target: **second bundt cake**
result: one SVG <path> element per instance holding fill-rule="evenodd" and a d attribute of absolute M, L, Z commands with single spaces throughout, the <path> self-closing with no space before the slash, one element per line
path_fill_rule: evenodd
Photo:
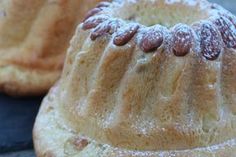
<path fill-rule="evenodd" d="M 44 100 L 34 128 L 34 141 L 36 150 L 39 157 L 49 156 L 54 157 L 70 156 L 79 157 L 168 157 L 172 156 L 179 157 L 232 157 L 236 155 L 236 68 L 236 17 L 218 5 L 202 0 L 124 0 L 111 3 L 102 3 L 88 13 L 84 22 L 79 25 L 68 52 L 62 76 L 58 83 Z"/>
<path fill-rule="evenodd" d="M 75 30 L 78 23 L 83 19 L 86 12 L 93 7 L 94 7 L 99 0 L 0 0 L 0 56 L 1 54 L 0 63 L 0 90 L 8 93 L 12 95 L 22 96 L 29 95 L 37 95 L 46 93 L 58 78 L 61 72 L 67 47 L 69 46 L 69 42 Z"/>

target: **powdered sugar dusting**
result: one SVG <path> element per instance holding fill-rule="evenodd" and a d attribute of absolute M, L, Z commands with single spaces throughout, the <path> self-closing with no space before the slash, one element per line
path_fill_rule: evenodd
<path fill-rule="evenodd" d="M 112 34 L 117 31 L 117 29 L 121 26 L 121 22 L 119 20 L 112 18 L 108 19 L 108 20 L 101 23 L 93 30 L 90 36 L 92 40 L 96 40 L 97 38 L 106 34 Z"/>
<path fill-rule="evenodd" d="M 228 48 L 232 48 L 236 46 L 236 29 L 235 27 L 230 20 L 225 17 L 221 16 L 216 16 L 209 20 L 213 21 L 213 22 L 217 27 L 220 32 L 224 42 Z"/>
<path fill-rule="evenodd" d="M 100 24 L 101 23 L 109 19 L 109 16 L 105 15 L 98 15 L 96 16 L 92 16 L 86 20 L 84 22 L 82 26 L 83 29 L 85 30 L 94 28 Z"/>
<path fill-rule="evenodd" d="M 181 3 L 187 4 L 187 5 L 191 6 L 195 6 L 197 3 L 197 1 L 195 0 L 165 0 L 165 3 L 168 4 Z"/>
<path fill-rule="evenodd" d="M 212 23 L 206 20 L 205 20 L 198 23 L 194 25 L 195 30 L 199 36 L 200 38 L 201 48 L 201 52 L 204 57 L 209 60 L 214 60 L 219 56 L 222 51 L 223 45 L 224 47 L 222 39 L 220 35 L 220 33 Z"/>
<path fill-rule="evenodd" d="M 236 147 L 236 139 L 232 139 L 219 144 L 214 145 L 206 147 L 202 147 L 191 149 L 181 150 L 157 151 L 148 151 L 130 150 L 122 148 L 114 147 L 110 145 L 106 144 L 98 144 L 96 141 L 89 139 L 91 144 L 92 144 L 103 150 L 107 155 L 110 154 L 114 155 L 117 157 L 131 156 L 134 157 L 168 157 L 193 156 L 197 156 L 205 154 L 206 155 L 208 154 L 212 156 L 212 155 L 217 154 L 222 151 L 230 151 L 231 149 Z"/>
<path fill-rule="evenodd" d="M 138 25 L 140 24 L 135 23 L 131 23 L 129 24 L 128 24 L 117 32 L 117 33 L 113 40 L 113 43 L 118 46 L 122 46 L 128 43 L 134 36 L 137 32 L 140 26 Z"/>
<path fill-rule="evenodd" d="M 181 24 L 177 24 L 172 30 L 173 37 L 172 38 L 172 50 L 173 50 L 175 55 L 178 56 L 184 56 L 188 53 L 189 53 L 192 46 L 194 40 L 193 39 L 193 35 L 191 27 L 187 26 L 189 25 Z"/>
<path fill-rule="evenodd" d="M 145 52 L 149 52 L 154 51 L 162 45 L 164 40 L 164 35 L 163 26 L 159 25 L 155 25 L 155 26 L 145 28 L 144 30 L 143 28 L 142 34 L 139 41 L 139 45 L 141 49 Z"/>
<path fill-rule="evenodd" d="M 218 58 L 224 47 L 231 48 L 236 48 L 236 18 L 229 12 L 220 6 L 216 4 L 212 4 L 204 0 L 200 1 L 192 0 L 165 0 L 164 2 L 169 5 L 180 3 L 186 5 L 193 6 L 197 6 L 208 14 L 209 18 L 204 20 L 201 20 L 193 25 L 193 29 L 189 26 L 185 24 L 177 24 L 170 30 L 163 26 L 157 25 L 151 27 L 147 27 L 139 24 L 140 27 L 139 32 L 136 27 L 132 27 L 132 24 L 122 19 L 118 19 L 122 22 L 109 22 L 114 21 L 107 13 L 96 15 L 97 12 L 99 12 L 99 8 L 93 10 L 89 12 L 95 14 L 89 18 L 85 21 L 83 25 L 85 29 L 89 29 L 96 28 L 94 29 L 91 36 L 94 41 L 98 37 L 108 33 L 108 34 L 112 34 L 115 32 L 116 36 L 114 39 L 114 44 L 118 46 L 122 46 L 125 44 L 136 34 L 136 44 L 145 52 L 152 52 L 161 46 L 169 52 L 173 52 L 177 56 L 183 56 L 192 50 L 196 53 L 201 52 L 202 56 L 209 60 L 214 60 Z M 125 5 L 125 2 L 132 3 L 139 3 L 139 1 L 133 0 L 128 0 L 126 1 L 116 1 L 112 3 L 117 4 L 113 6 Z M 121 23 L 128 26 L 128 28 L 128 30 L 121 30 L 127 28 L 123 27 L 119 29 Z M 109 3 L 104 5 L 107 7 L 110 5 Z M 155 0 L 149 2 L 154 4 Z M 155 27 L 158 29 L 153 29 Z"/>

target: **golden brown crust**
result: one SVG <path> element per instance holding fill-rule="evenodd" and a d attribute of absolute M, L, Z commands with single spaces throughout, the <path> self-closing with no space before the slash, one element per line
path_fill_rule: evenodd
<path fill-rule="evenodd" d="M 114 1 L 108 8 L 104 8 L 99 12 L 95 11 L 96 15 L 87 19 L 78 28 L 72 40 L 65 63 L 64 70 L 59 83 L 49 94 L 45 99 L 35 124 L 34 133 L 35 147 L 41 157 L 47 154 L 57 156 L 78 156 L 87 157 L 99 156 L 104 157 L 108 156 L 139 157 L 167 157 L 172 156 L 183 157 L 208 156 L 212 157 L 229 156 L 236 156 L 236 120 L 235 107 L 236 101 L 235 96 L 236 92 L 235 77 L 236 51 L 232 49 L 225 49 L 220 44 L 216 47 L 223 50 L 215 60 L 207 60 L 198 49 L 203 41 L 205 47 L 210 40 L 202 41 L 196 33 L 192 42 L 195 48 L 189 50 L 191 51 L 183 57 L 179 57 L 169 51 L 168 47 L 174 42 L 168 39 L 172 37 L 168 29 L 160 47 L 154 53 L 144 53 L 137 43 L 140 39 L 139 34 L 141 29 L 149 26 L 150 18 L 157 20 L 164 17 L 163 22 L 167 24 L 188 20 L 183 16 L 172 17 L 173 13 L 183 15 L 191 13 L 189 17 L 195 16 L 199 22 L 203 17 L 198 15 L 202 15 L 201 6 L 207 12 L 212 9 L 211 4 L 204 0 L 190 1 L 141 0 L 137 1 L 130 0 Z M 117 34 L 116 30 L 121 31 L 136 20 L 148 26 L 139 26 L 139 30 L 128 28 L 118 45 L 115 45 L 113 40 Z M 207 30 L 214 41 L 219 41 L 217 30 L 203 22 L 210 30 L 204 28 L 201 32 L 205 38 L 208 33 L 203 33 Z M 88 141 L 88 145 L 78 149 L 73 141 L 81 138 Z M 175 12 L 170 11 L 169 7 L 174 8 Z M 165 17 L 158 12 L 164 12 Z M 121 22 L 116 17 L 122 18 Z M 95 28 L 89 30 L 84 28 Z M 209 48 L 213 48 L 211 44 Z"/>
<path fill-rule="evenodd" d="M 45 98 L 43 102 L 35 124 L 33 134 L 35 150 L 38 157 L 99 157 L 97 156 L 104 157 L 173 157 L 171 156 L 178 157 L 234 157 L 236 154 L 236 139 L 233 139 L 224 143 L 212 146 L 192 149 L 183 150 L 175 151 L 176 150 L 170 151 L 135 151 L 112 147 L 108 145 L 99 143 L 88 138 L 82 136 L 78 133 L 73 132 L 67 125 L 63 119 L 58 111 L 59 107 L 58 108 L 59 103 L 57 98 L 59 93 L 58 85 L 51 90 L 50 94 Z M 87 144 L 82 147 L 77 147 L 74 141 L 79 139 L 88 140 L 88 146 Z"/>
<path fill-rule="evenodd" d="M 31 95 L 32 96 L 36 96 L 47 92 L 49 87 L 50 87 L 54 84 L 55 80 L 59 77 L 61 72 L 60 70 L 56 71 L 49 71 L 37 70 L 37 71 L 33 69 L 32 70 L 19 67 L 12 65 L 8 65 L 6 66 L 1 66 L 0 69 L 0 91 L 4 91 L 6 93 L 13 96 L 27 96 Z"/>
<path fill-rule="evenodd" d="M 221 143 L 235 137 L 236 133 L 235 126 L 236 117 L 230 108 L 235 102 L 231 95 L 224 97 L 228 90 L 235 88 L 232 82 L 234 77 L 231 71 L 233 66 L 229 66 L 229 59 L 228 55 L 232 54 L 231 58 L 236 55 L 234 50 L 226 49 L 224 55 L 217 60 L 213 61 L 208 61 L 193 51 L 184 57 L 178 57 L 161 49 L 156 51 L 155 54 L 146 54 L 140 50 L 136 44 L 132 41 L 121 47 L 115 46 L 112 41 L 113 36 L 108 34 L 93 41 L 90 38 L 91 31 L 83 31 L 80 24 L 71 43 L 60 85 L 63 90 L 62 96 L 58 97 L 63 118 L 67 121 L 71 128 L 85 134 L 92 139 L 118 147 L 129 149 L 142 150 L 175 150 L 190 149 L 198 147 L 204 147 Z M 230 65 L 235 64 L 235 60 L 231 60 Z M 223 87 L 231 85 L 231 87 L 226 89 Z M 224 74 L 229 73 L 230 77 Z M 143 0 L 143 3 L 148 2 Z"/>
<path fill-rule="evenodd" d="M 47 92 L 48 90 L 58 78 L 63 65 L 66 50 L 69 45 L 69 41 L 75 30 L 76 25 L 82 20 L 87 10 L 94 6 L 100 0 L 90 0 L 88 4 L 86 0 L 43 0 L 39 1 L 33 0 L 2 0 L 0 3 L 0 12 L 2 13 L 0 16 L 0 56 L 1 54 L 0 63 L 0 90 L 12 95 L 22 96 L 27 95 L 39 95 Z"/>

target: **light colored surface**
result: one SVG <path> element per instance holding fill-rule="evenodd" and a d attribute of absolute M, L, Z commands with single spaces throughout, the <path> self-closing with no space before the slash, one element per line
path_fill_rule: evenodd
<path fill-rule="evenodd" d="M 45 98 L 42 106 L 38 115 L 34 129 L 34 142 L 36 150 L 36 154 L 40 157 L 235 157 L 236 147 L 236 140 L 226 141 L 220 145 L 216 145 L 202 148 L 190 149 L 175 151 L 138 151 L 124 149 L 110 146 L 110 145 L 99 143 L 84 136 L 77 132 L 78 133 L 73 132 L 67 125 L 58 110 L 59 101 L 58 100 L 58 86 L 55 86 L 51 91 L 49 96 Z M 84 145 L 80 143 L 81 139 L 88 141 L 88 145 Z"/>
<path fill-rule="evenodd" d="M 79 27 L 72 41 L 67 57 L 65 68 L 61 78 L 59 102 L 59 107 L 65 120 L 73 130 L 82 132 L 87 136 L 98 141 L 118 147 L 135 150 L 181 150 L 218 144 L 235 137 L 236 133 L 235 125 L 233 125 L 236 121 L 235 113 L 236 109 L 233 105 L 236 101 L 232 93 L 236 92 L 236 85 L 234 85 L 236 60 L 235 51 L 227 49 L 216 61 L 207 61 L 200 55 L 193 51 L 184 57 L 177 57 L 170 53 L 166 52 L 165 46 L 157 50 L 158 52 L 148 54 L 141 51 L 135 42 L 130 42 L 124 46 L 118 47 L 113 44 L 109 35 L 101 37 L 94 41 L 91 41 L 89 35 L 92 30 L 84 31 Z M 121 4 L 114 4 L 112 9 L 103 11 L 115 17 L 123 15 L 122 19 L 129 19 L 128 17 L 132 15 L 133 19 L 148 19 L 150 13 L 158 19 L 159 15 L 155 16 L 152 11 L 155 5 L 157 11 L 167 6 L 161 1 L 149 1 L 142 0 L 138 1 L 125 1 Z M 185 3 L 184 4 L 172 3 L 171 8 L 193 8 L 207 12 L 211 9 L 210 5 L 201 1 L 197 1 L 190 5 Z M 146 15 L 135 17 L 135 12 L 146 10 Z M 201 7 L 197 9 L 192 4 L 194 4 Z M 170 16 L 165 19 L 171 19 Z"/>
<path fill-rule="evenodd" d="M 135 156 L 135 150 L 139 156 L 145 156 L 141 153 L 147 153 L 147 156 L 161 156 L 163 150 L 166 157 L 172 154 L 179 156 L 233 156 L 235 152 L 236 119 L 235 115 L 236 109 L 234 105 L 236 101 L 232 93 L 236 93 L 235 76 L 236 57 L 234 50 L 225 49 L 225 53 L 213 62 L 205 60 L 194 52 L 184 57 L 177 57 L 160 49 L 155 55 L 143 53 L 132 41 L 121 47 L 117 47 L 111 42 L 112 36 L 99 37 L 96 41 L 91 41 L 89 37 L 90 31 L 83 31 L 80 24 L 73 39 L 67 56 L 66 63 L 60 82 L 45 100 L 36 122 L 34 133 L 35 144 L 39 155 L 44 156 L 60 156 L 65 150 L 65 145 L 68 140 L 84 135 L 91 143 L 83 152 L 77 152 L 75 156 L 85 156 L 87 151 L 92 151 L 95 147 L 97 151 L 91 152 L 95 156 L 97 152 L 102 156 L 106 156 L 105 151 L 111 156 L 120 152 L 125 156 Z M 143 0 L 137 1 L 127 1 L 122 5 L 114 4 L 112 9 L 104 10 L 104 12 L 115 17 L 123 15 L 128 19 L 129 15 L 135 20 L 135 11 L 143 10 L 147 11 L 145 18 L 149 19 L 148 12 L 155 5 L 160 8 L 164 7 L 162 1 L 148 1 Z M 212 9 L 210 5 L 201 4 L 205 1 L 195 1 L 193 4 L 200 2 L 201 9 Z M 176 9 L 180 7 L 178 3 L 173 3 Z M 191 4 L 185 5 L 183 7 L 196 7 Z M 50 121 L 51 125 L 47 129 L 45 127 Z M 58 134 L 54 134 L 56 129 Z M 116 15 L 121 12 L 124 14 Z M 110 146 L 102 144 L 97 143 L 104 143 Z"/>
<path fill-rule="evenodd" d="M 61 72 L 67 47 L 77 25 L 82 19 L 86 12 L 93 4 L 86 0 L 27 0 L 1 0 L 0 5 L 0 12 L 2 13 L 0 17 L 0 56 L 1 54 L 0 63 L 0 90 L 13 95 L 37 95 L 46 93 L 51 86 L 53 85 L 58 78 Z"/>

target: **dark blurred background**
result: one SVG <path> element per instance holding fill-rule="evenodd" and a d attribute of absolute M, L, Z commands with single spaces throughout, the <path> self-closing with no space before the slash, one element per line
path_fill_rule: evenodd
<path fill-rule="evenodd" d="M 28 98 L 14 98 L 1 94 L 0 95 L 0 157 L 35 157 L 33 149 L 32 136 L 32 129 L 33 125 L 42 97 Z M 222 5 L 229 10 L 235 14 L 236 14 L 236 0 L 210 0 L 211 2 L 215 2 Z"/>

